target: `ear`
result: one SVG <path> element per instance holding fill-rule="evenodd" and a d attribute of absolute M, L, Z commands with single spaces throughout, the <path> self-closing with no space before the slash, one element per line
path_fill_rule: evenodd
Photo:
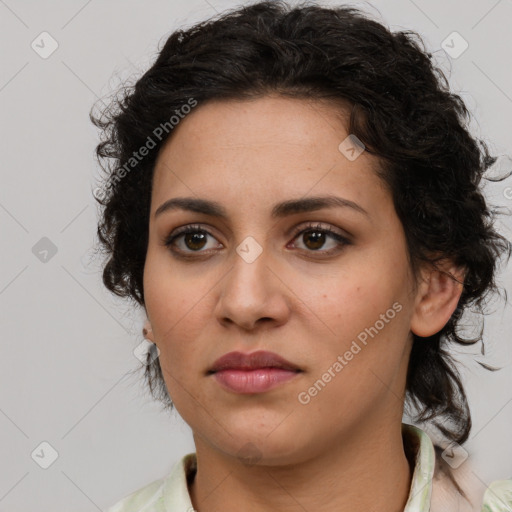
<path fill-rule="evenodd" d="M 154 338 L 154 337 L 151 325 L 148 319 L 145 322 L 144 326 L 143 331 L 144 338 L 151 342 L 155 343 Z"/>
<path fill-rule="evenodd" d="M 463 288 L 465 269 L 454 265 L 451 261 L 446 259 L 421 270 L 421 282 L 418 287 L 413 315 L 411 319 L 411 331 L 419 337 L 429 337 L 440 331 L 446 325 L 456 308 Z"/>

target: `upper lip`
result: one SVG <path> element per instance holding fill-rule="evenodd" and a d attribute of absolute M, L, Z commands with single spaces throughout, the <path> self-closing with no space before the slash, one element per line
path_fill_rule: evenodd
<path fill-rule="evenodd" d="M 211 373 L 226 369 L 247 370 L 251 370 L 259 368 L 280 368 L 295 371 L 300 371 L 299 367 L 275 353 L 261 350 L 252 353 L 234 352 L 230 352 L 217 359 L 207 373 Z"/>

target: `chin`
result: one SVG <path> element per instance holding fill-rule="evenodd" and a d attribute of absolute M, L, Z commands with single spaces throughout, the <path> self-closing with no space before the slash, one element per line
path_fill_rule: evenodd
<path fill-rule="evenodd" d="M 297 443 L 297 438 L 289 432 L 284 431 L 280 433 L 274 432 L 270 435 L 255 432 L 253 436 L 246 431 L 244 434 L 234 434 L 229 440 L 229 444 L 218 448 L 227 455 L 237 458 L 246 466 L 281 466 L 298 463 L 304 458 L 304 450 L 301 445 Z"/>

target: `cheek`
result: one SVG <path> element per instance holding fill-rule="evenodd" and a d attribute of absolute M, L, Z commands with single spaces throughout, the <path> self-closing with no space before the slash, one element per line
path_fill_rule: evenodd
<path fill-rule="evenodd" d="M 190 308 L 189 304 L 192 300 L 194 295 L 192 286 L 185 279 L 177 266 L 173 264 L 172 260 L 165 250 L 154 247 L 155 242 L 151 240 L 146 259 L 143 276 L 145 305 L 152 324 L 153 330 L 161 342 L 163 335 L 176 325 L 178 329 L 182 320 Z"/>
<path fill-rule="evenodd" d="M 151 321 L 156 344 L 160 350 L 160 359 L 163 371 L 182 380 L 187 378 L 186 370 L 187 366 L 190 371 L 199 367 L 201 347 L 198 345 L 205 335 L 204 331 L 207 327 L 205 319 L 212 314 L 211 296 L 207 293 L 211 287 L 204 278 L 200 279 L 197 275 L 192 279 L 183 276 L 179 269 L 170 269 L 170 260 L 153 258 L 148 255 L 144 275 L 144 286 L 146 310 Z"/>
<path fill-rule="evenodd" d="M 316 291 L 308 295 L 307 302 L 312 305 L 313 310 L 335 333 L 342 334 L 354 333 L 354 329 L 360 329 L 375 322 L 381 313 L 385 313 L 392 305 L 399 294 L 399 287 L 381 274 L 371 271 L 369 266 L 363 265 L 360 270 L 353 268 L 329 279 L 324 285 L 319 287 L 316 282 Z"/>
<path fill-rule="evenodd" d="M 409 329 L 407 276 L 404 268 L 389 266 L 377 255 L 373 261 L 366 259 L 356 263 L 328 281 L 307 299 L 307 303 L 312 305 L 314 325 L 318 325 L 326 334 L 325 338 L 326 342 L 325 350 L 337 354 L 343 354 L 353 347 L 353 342 L 357 343 L 363 350 L 352 358 L 361 362 L 369 357 L 391 362 L 401 351 Z"/>

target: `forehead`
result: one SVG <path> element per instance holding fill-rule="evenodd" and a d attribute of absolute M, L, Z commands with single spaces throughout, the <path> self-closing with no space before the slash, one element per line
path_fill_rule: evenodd
<path fill-rule="evenodd" d="M 248 148 L 252 146 L 265 145 L 312 146 L 329 133 L 337 139 L 341 132 L 346 133 L 346 125 L 348 121 L 348 105 L 344 110 L 341 105 L 325 101 L 269 95 L 257 98 L 244 100 L 211 100 L 197 107 L 181 121 L 171 134 L 164 148 L 175 145 L 172 140 L 179 138 L 180 145 L 184 144 L 189 148 L 212 151 L 241 146 Z"/>
<path fill-rule="evenodd" d="M 159 205 L 155 203 L 168 199 L 169 194 L 183 195 L 218 196 L 221 190 L 225 199 L 235 189 L 246 198 L 286 194 L 292 197 L 304 196 L 308 191 L 326 193 L 338 188 L 352 196 L 347 198 L 356 201 L 376 190 L 384 188 L 373 170 L 379 164 L 375 157 L 363 151 L 356 159 L 350 160 L 340 147 L 347 141 L 348 110 L 332 102 L 274 96 L 268 96 L 251 100 L 235 100 L 211 101 L 197 107 L 176 126 L 161 150 L 156 163 L 153 185 L 153 212 Z"/>

